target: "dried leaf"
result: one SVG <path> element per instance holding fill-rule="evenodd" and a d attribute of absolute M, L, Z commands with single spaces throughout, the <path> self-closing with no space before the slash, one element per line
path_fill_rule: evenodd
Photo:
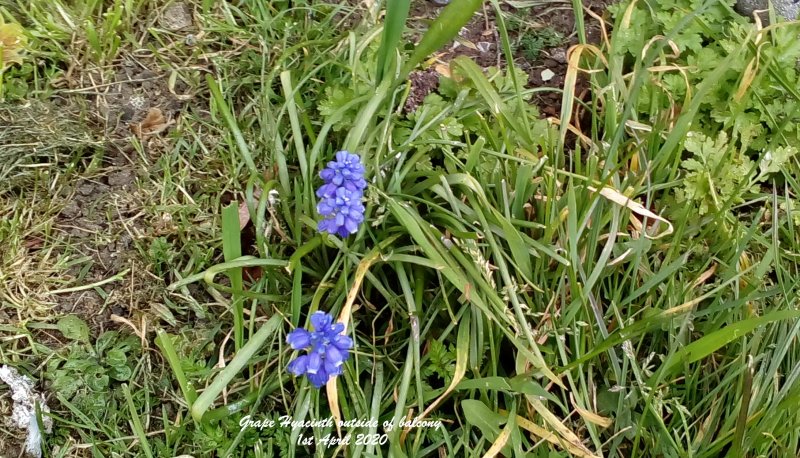
<path fill-rule="evenodd" d="M 454 43 L 453 49 L 460 45 L 472 50 L 477 51 L 479 51 L 477 45 L 465 38 L 457 38 L 455 42 Z"/>
<path fill-rule="evenodd" d="M 37 237 L 32 237 L 30 238 L 26 238 L 23 243 L 23 246 L 28 249 L 41 249 L 44 243 L 44 239 Z"/>
<path fill-rule="evenodd" d="M 585 409 L 579 407 L 575 401 L 574 396 L 570 392 L 570 399 L 572 404 L 575 409 L 585 421 L 595 424 L 604 428 L 606 428 L 612 425 L 612 420 Z"/>
<path fill-rule="evenodd" d="M 158 107 L 150 108 L 145 118 L 140 123 L 131 125 L 131 129 L 133 133 L 140 137 L 147 135 L 155 135 L 164 131 L 171 125 L 173 124 L 173 121 L 168 121 L 164 116 L 162 111 Z"/>
<path fill-rule="evenodd" d="M 246 200 L 241 202 L 238 209 L 239 223 L 239 227 L 240 231 L 248 225 L 250 221 L 250 215 Z M 261 189 L 255 189 L 253 193 L 254 199 L 259 199 L 261 195 Z"/>
<path fill-rule="evenodd" d="M 450 66 L 445 64 L 437 64 L 432 68 L 437 71 L 435 72 L 445 77 L 445 78 L 449 78 L 453 75 L 450 72 Z"/>
<path fill-rule="evenodd" d="M 147 115 L 141 123 L 141 127 L 145 133 L 151 132 L 165 124 L 166 124 L 166 120 L 162 112 L 159 108 L 154 107 L 149 110 Z"/>
<path fill-rule="evenodd" d="M 607 199 L 619 205 L 624 206 L 639 215 L 648 217 L 664 223 L 668 226 L 666 230 L 657 236 L 649 236 L 645 231 L 644 233 L 645 237 L 655 240 L 668 235 L 674 231 L 673 225 L 669 221 L 658 215 L 652 212 L 637 202 L 633 201 L 623 194 L 613 188 L 605 187 L 598 191 L 597 189 L 591 186 L 587 186 L 588 189 L 593 192 L 598 192 Z"/>
<path fill-rule="evenodd" d="M 715 274 L 718 264 L 714 264 L 701 274 L 692 284 L 692 288 L 695 288 L 703 284 L 710 278 Z"/>
<path fill-rule="evenodd" d="M 247 202 L 245 201 L 240 203 L 238 210 L 239 226 L 240 230 L 244 229 L 250 221 L 250 215 L 249 210 L 247 206 Z"/>

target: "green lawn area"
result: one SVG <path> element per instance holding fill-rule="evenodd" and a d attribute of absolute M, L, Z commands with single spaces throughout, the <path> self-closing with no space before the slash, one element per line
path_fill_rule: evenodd
<path fill-rule="evenodd" d="M 0 16 L 0 457 L 604 457 L 800 457 L 800 183 L 800 24 L 771 18 L 770 25 L 738 15 L 728 0 L 599 1 L 453 0 L 446 8 L 426 0 L 1 0 Z"/>

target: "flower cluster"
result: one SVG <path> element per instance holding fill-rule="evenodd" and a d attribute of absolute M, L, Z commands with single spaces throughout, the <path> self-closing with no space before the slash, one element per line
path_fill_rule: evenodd
<path fill-rule="evenodd" d="M 290 362 L 287 369 L 294 376 L 306 375 L 314 386 L 319 388 L 326 384 L 330 377 L 341 375 L 343 363 L 349 358 L 349 351 L 354 343 L 349 336 L 341 334 L 345 326 L 341 323 L 333 323 L 333 318 L 325 312 L 319 311 L 311 315 L 310 320 L 314 330 L 310 332 L 303 328 L 297 328 L 288 334 L 286 341 L 294 350 L 308 350 L 307 354 L 299 356 Z"/>
<path fill-rule="evenodd" d="M 317 191 L 317 196 L 321 199 L 317 206 L 317 212 L 325 218 L 318 223 L 318 230 L 345 237 L 356 232 L 359 226 L 363 222 L 365 209 L 361 202 L 367 183 L 364 177 L 365 170 L 359 156 L 346 151 L 336 152 L 336 160 L 329 162 L 327 167 L 319 173 L 324 183 Z"/>

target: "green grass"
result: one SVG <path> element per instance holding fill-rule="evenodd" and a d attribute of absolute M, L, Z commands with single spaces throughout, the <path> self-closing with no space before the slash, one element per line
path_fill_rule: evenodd
<path fill-rule="evenodd" d="M 15 1 L 0 8 L 4 21 L 22 24 L 28 40 L 21 60 L 2 69 L 0 144 L 0 363 L 16 366 L 46 392 L 55 431 L 45 436 L 45 456 L 426 456 L 637 457 L 794 456 L 800 446 L 800 360 L 798 159 L 797 28 L 783 23 L 762 32 L 715 1 L 694 10 L 683 0 L 658 15 L 645 3 L 620 2 L 606 14 L 611 41 L 573 49 L 573 67 L 563 88 L 526 88 L 527 74 L 514 67 L 482 69 L 465 57 L 453 59 L 437 90 L 413 113 L 403 113 L 407 75 L 450 40 L 481 2 L 452 3 L 422 37 L 404 31 L 408 2 L 393 4 L 384 21 L 357 5 L 311 2 L 193 2 L 194 30 L 170 31 L 159 22 L 167 2 Z M 368 167 L 367 222 L 349 239 L 321 236 L 316 232 L 318 172 L 340 148 L 359 153 Z M 319 309 L 344 320 L 356 346 L 342 376 L 321 391 L 284 370 L 293 356 L 284 336 Z M 102 110 L 123 86 L 125 66 L 149 69 L 164 86 L 129 86 L 160 103 L 174 124 L 163 134 L 135 138 Z M 335 426 L 281 427 L 285 414 L 295 419 L 377 420 L 377 425 L 341 429 L 352 437 L 350 444 L 312 447 L 339 434 Z M 562 92 L 561 119 L 543 120 L 531 100 L 538 90 Z M 506 63 L 515 61 L 505 19 L 517 16 L 491 1 Z M 0 454 L 14 454 L 25 435 L 2 425 Z M 385 428 L 385 424 L 420 414 L 443 428 Z M 243 429 L 238 424 L 246 417 L 275 421 L 279 426 Z M 590 100 L 576 100 L 579 76 L 591 84 Z M 356 435 L 385 435 L 385 444 L 356 443 Z M 0 413 L 11 409 L 8 391 L 0 386 Z M 171 96 L 180 100 L 179 109 L 166 108 Z M 118 186 L 120 170 L 131 174 Z"/>

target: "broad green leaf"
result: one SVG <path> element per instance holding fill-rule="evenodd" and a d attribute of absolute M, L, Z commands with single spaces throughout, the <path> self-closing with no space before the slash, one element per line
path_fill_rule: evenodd
<path fill-rule="evenodd" d="M 557 398 L 543 388 L 540 384 L 535 381 L 528 375 L 522 374 L 512 378 L 496 376 L 465 380 L 461 381 L 456 388 L 458 390 L 471 390 L 475 389 L 501 391 L 516 394 L 525 394 L 539 397 L 554 402 L 558 402 Z"/>
<path fill-rule="evenodd" d="M 81 341 L 85 342 L 89 342 L 90 331 L 88 326 L 84 320 L 74 315 L 67 315 L 59 320 L 57 323 L 57 327 L 62 334 L 68 339 Z"/>
<path fill-rule="evenodd" d="M 483 434 L 486 439 L 493 442 L 497 437 L 500 431 L 500 426 L 506 422 L 507 418 L 500 414 L 491 410 L 482 402 L 478 400 L 469 399 L 461 402 L 461 408 L 463 411 L 466 419 L 469 424 L 478 428 Z"/>
<path fill-rule="evenodd" d="M 127 366 L 127 357 L 124 351 L 115 348 L 108 351 L 105 356 L 105 360 L 106 364 L 113 367 L 120 366 Z"/>

